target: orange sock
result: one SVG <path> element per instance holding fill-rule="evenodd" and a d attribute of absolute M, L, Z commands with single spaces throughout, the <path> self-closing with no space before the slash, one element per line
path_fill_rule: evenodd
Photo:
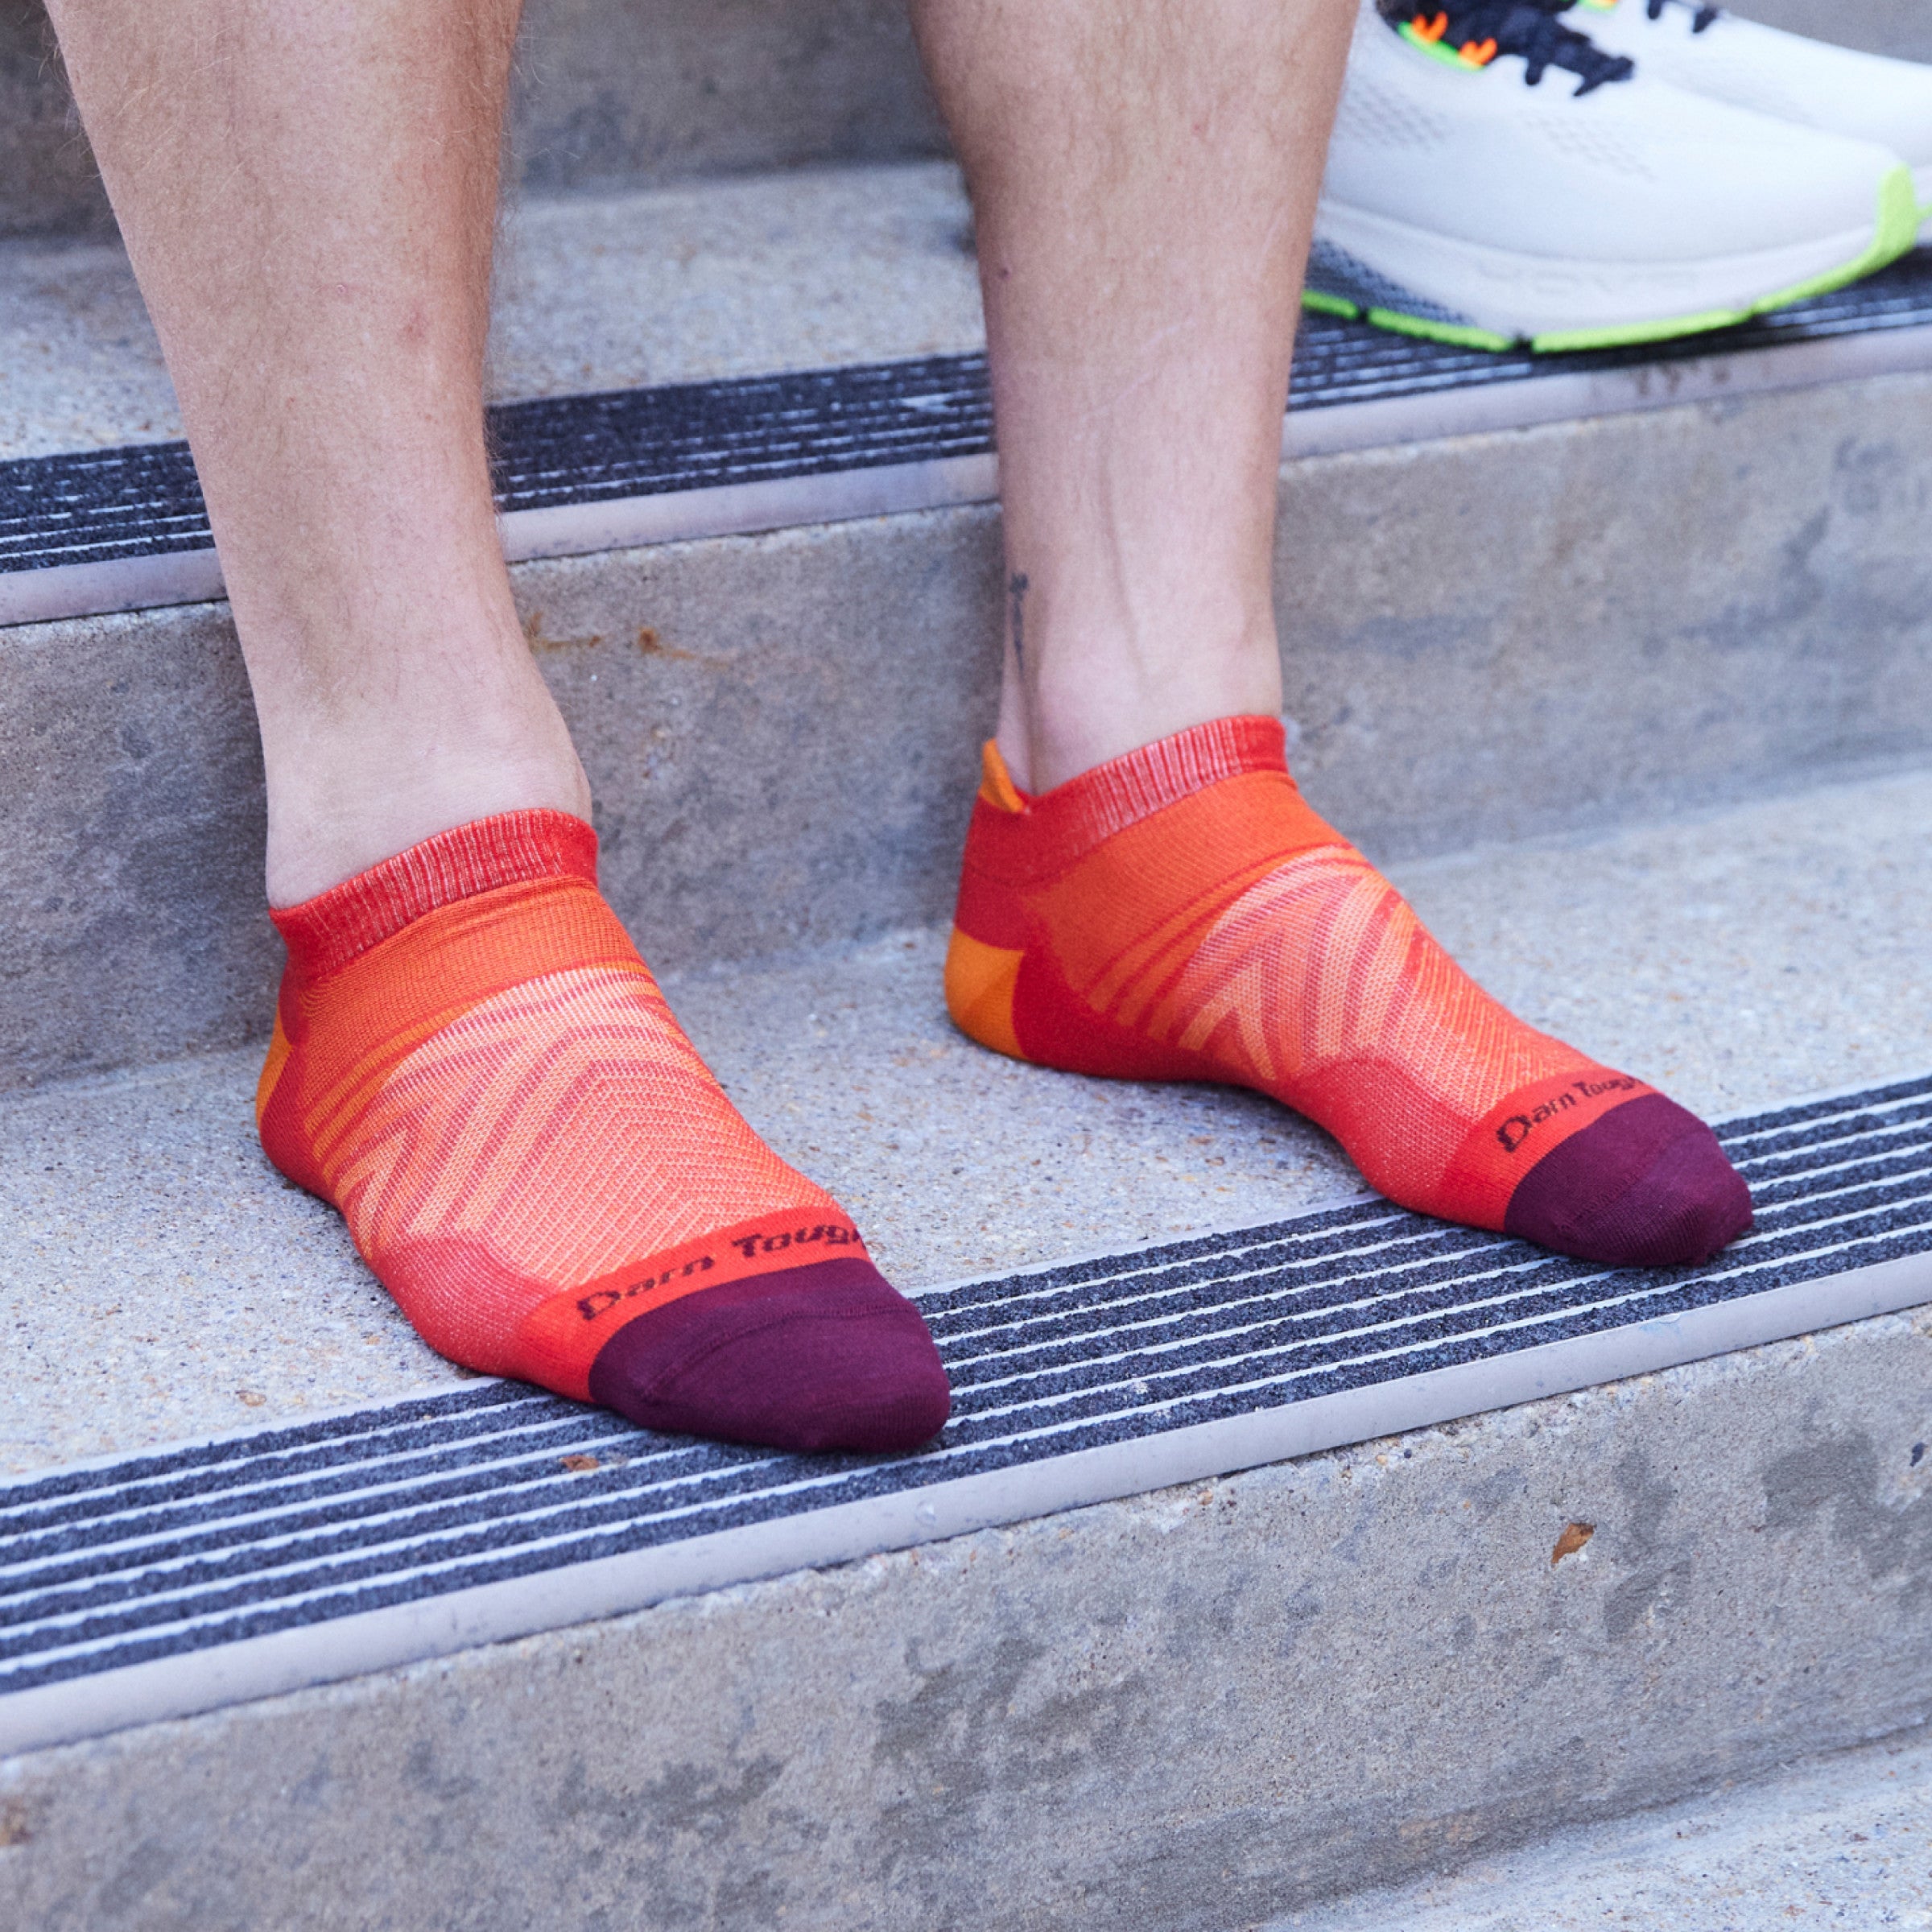
<path fill-rule="evenodd" d="M 1662 1095 L 1517 1020 L 1455 966 L 1388 883 L 1304 803 L 1287 771 L 1278 721 L 1241 716 L 1200 725 L 1095 768 L 1037 799 L 1018 792 L 992 744 L 971 825 L 946 980 L 948 1006 L 962 1030 L 1013 1056 L 1092 1075 L 1227 1082 L 1259 1088 L 1335 1134 L 1374 1187 L 1402 1205 L 1613 1265 L 1663 1265 L 1704 1260 L 1750 1224 L 1749 1194 L 1706 1125 Z"/>
<path fill-rule="evenodd" d="M 763 1146 L 704 1066 L 596 884 L 596 834 L 573 816 L 538 810 L 486 819 L 432 838 L 275 919 L 290 954 L 257 1108 L 264 1149 L 286 1175 L 340 1208 L 363 1256 L 430 1345 L 458 1363 L 605 1404 L 644 1426 L 796 1448 L 906 1449 L 934 1435 L 948 1410 L 944 1372 L 918 1311 L 878 1276 L 853 1225 L 830 1197 Z"/>

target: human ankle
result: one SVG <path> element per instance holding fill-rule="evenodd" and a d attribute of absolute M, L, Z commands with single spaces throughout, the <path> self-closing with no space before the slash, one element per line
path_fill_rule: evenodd
<path fill-rule="evenodd" d="M 266 878 L 269 904 L 280 909 L 302 902 L 424 840 L 477 819 L 517 811 L 551 809 L 586 820 L 592 815 L 589 786 L 559 719 L 552 737 L 511 745 L 484 745 L 411 758 L 375 746 L 344 747 L 338 758 L 306 758 L 294 773 L 270 774 Z"/>
<path fill-rule="evenodd" d="M 1203 650 L 1194 662 L 1161 665 L 1137 675 L 1117 666 L 1085 666 L 1084 675 L 1041 677 L 1003 697 L 997 743 L 1016 782 L 1031 794 L 1042 794 L 1089 770 L 1176 733 L 1226 717 L 1278 716 L 1282 702 L 1279 667 L 1271 626 L 1262 647 L 1247 639 L 1219 653 Z"/>

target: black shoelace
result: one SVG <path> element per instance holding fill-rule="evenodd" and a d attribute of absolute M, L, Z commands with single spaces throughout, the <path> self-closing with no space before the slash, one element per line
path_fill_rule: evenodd
<path fill-rule="evenodd" d="M 1525 82 L 1535 86 L 1552 66 L 1574 73 L 1580 79 L 1575 93 L 1580 97 L 1605 84 L 1628 80 L 1635 70 L 1629 56 L 1608 55 L 1585 35 L 1563 24 L 1557 16 L 1570 9 L 1575 0 L 1424 0 L 1418 7 L 1406 6 L 1394 19 L 1454 47 L 1495 43 L 1492 58 L 1513 54 L 1525 61 Z M 1446 28 L 1431 32 L 1436 22 L 1446 19 Z"/>
<path fill-rule="evenodd" d="M 1692 24 L 1692 33 L 1702 33 L 1715 21 L 1720 17 L 1721 8 L 1711 5 L 1699 5 Z M 1653 21 L 1661 19 L 1667 0 L 1647 0 L 1647 16 Z"/>

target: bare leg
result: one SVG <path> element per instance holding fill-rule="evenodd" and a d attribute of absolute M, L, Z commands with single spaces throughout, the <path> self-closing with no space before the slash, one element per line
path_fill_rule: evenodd
<path fill-rule="evenodd" d="M 1018 782 L 1035 792 L 1174 730 L 1233 713 L 1278 713 L 1281 684 L 1269 576 L 1281 429 L 1304 256 L 1355 9 L 1349 0 L 914 0 L 920 41 L 972 188 L 993 371 L 1009 579 L 1009 643 L 998 738 Z"/>
<path fill-rule="evenodd" d="M 1665 1096 L 1516 1021 L 1459 972 L 1387 884 L 1301 800 L 1281 761 L 1280 689 L 1269 568 L 1280 430 L 1299 286 L 1326 140 L 1356 9 L 1341 0 L 916 0 L 924 47 L 973 187 L 992 353 L 1009 577 L 1001 751 L 1030 803 L 993 784 L 976 803 L 947 972 L 947 1003 L 964 1030 L 1001 1051 L 1091 1073 L 1237 1081 L 1274 1096 L 1333 1131 L 1375 1187 L 1402 1204 L 1620 1265 L 1701 1261 L 1749 1224 L 1750 1196 L 1709 1129 Z M 1186 753 L 1142 749 L 1186 732 Z"/>
<path fill-rule="evenodd" d="M 489 813 L 543 805 L 588 814 L 581 768 L 519 633 L 493 522 L 481 427 L 481 375 L 501 123 L 519 0 L 55 0 L 53 14 L 83 114 L 166 353 L 204 486 L 260 716 L 269 792 L 268 886 L 272 904 L 301 900 L 427 836 Z"/>
<path fill-rule="evenodd" d="M 499 138 L 516 0 L 64 0 L 56 17 L 80 99 L 174 376 L 207 494 L 261 716 L 270 795 L 269 888 L 290 958 L 257 1104 L 264 1150 L 287 1177 L 340 1207 L 358 1248 L 427 1342 L 457 1361 L 601 1402 L 642 1424 L 790 1447 L 909 1448 L 933 1435 L 947 1413 L 944 1369 L 917 1311 L 880 1278 L 837 1203 L 763 1146 L 704 1067 L 597 889 L 583 774 L 518 629 L 494 526 L 482 434 L 481 384 Z"/>

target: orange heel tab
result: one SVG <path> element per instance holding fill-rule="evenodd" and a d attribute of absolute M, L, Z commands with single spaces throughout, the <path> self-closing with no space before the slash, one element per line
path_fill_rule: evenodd
<path fill-rule="evenodd" d="M 944 994 L 950 1016 L 961 1031 L 980 1043 L 1014 1059 L 1025 1059 L 1014 1029 L 1013 1009 L 1018 974 L 1025 955 L 1021 949 L 997 947 L 977 940 L 956 927 L 951 936 L 944 971 Z"/>
<path fill-rule="evenodd" d="M 982 782 L 977 795 L 994 808 L 1013 815 L 1026 811 L 1028 801 L 1013 781 L 994 739 L 985 741 L 982 750 Z"/>
<path fill-rule="evenodd" d="M 281 1013 L 278 1009 L 270 1046 L 258 1084 L 255 1103 L 255 1115 L 258 1133 L 276 1087 L 293 1050 L 286 1030 Z"/>

